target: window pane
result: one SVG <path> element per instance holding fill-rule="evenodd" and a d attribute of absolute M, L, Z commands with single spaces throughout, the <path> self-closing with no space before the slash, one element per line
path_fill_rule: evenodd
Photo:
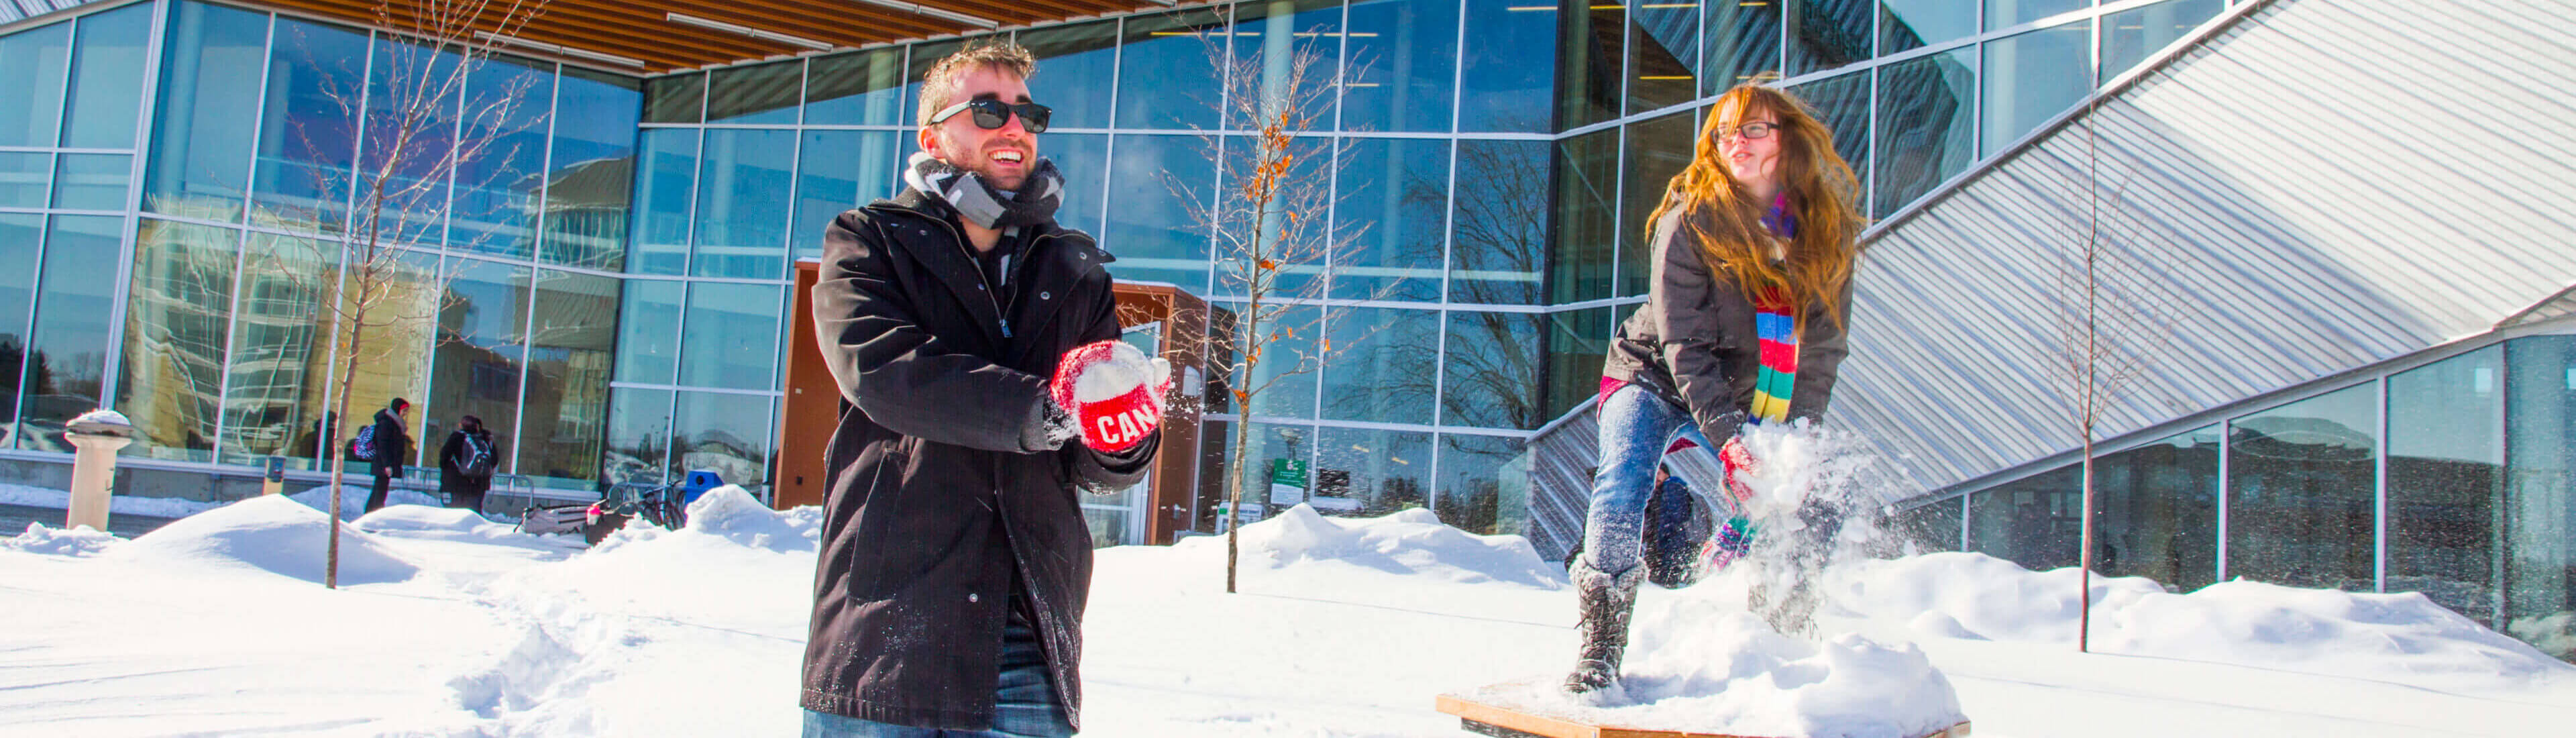
<path fill-rule="evenodd" d="M 1446 434 L 1440 435 L 1440 483 L 1434 506 L 1441 522 L 1477 534 L 1523 534 L 1527 533 L 1531 459 L 1521 439 L 1503 437 Z"/>
<path fill-rule="evenodd" d="M 38 256 L 43 235 L 44 215 L 0 213 L 0 424 L 13 423 L 16 417 L 22 376 L 29 339 L 29 321 L 38 267 Z"/>
<path fill-rule="evenodd" d="M 1788 8 L 1787 22 L 1786 75 L 1796 76 L 1834 68 L 1871 58 L 1873 53 L 1874 3 L 1863 0 L 1785 0 Z"/>
<path fill-rule="evenodd" d="M 1745 2 L 1741 0 L 1708 0 L 1704 7 L 1707 50 L 1703 57 L 1700 94 L 1704 96 L 1717 94 L 1734 85 L 1780 77 L 1782 69 L 1781 30 L 1781 11 L 1778 2 Z"/>
<path fill-rule="evenodd" d="M 166 41 L 168 49 L 160 83 L 163 91 L 157 102 L 152 156 L 147 172 L 145 208 L 152 212 L 228 222 L 241 220 L 241 199 L 247 186 L 256 117 L 243 110 L 240 101 L 261 99 L 259 74 L 266 48 L 269 19 L 266 15 L 192 2 L 174 3 Z"/>
<path fill-rule="evenodd" d="M 1188 10 L 1128 17 L 1125 23 L 1118 85 L 1125 94 L 1119 95 L 1116 125 L 1123 128 L 1172 129 L 1182 130 L 1214 128 L 1220 95 L 1216 48 L 1223 48 L 1204 32 L 1223 30 L 1223 11 Z"/>
<path fill-rule="evenodd" d="M 643 123 L 700 123 L 705 98 L 705 75 L 700 72 L 649 79 L 644 82 Z"/>
<path fill-rule="evenodd" d="M 2375 385 L 2365 384 L 2250 415 L 2230 422 L 2227 575 L 2286 585 L 2366 591 L 2374 589 L 2374 462 L 2377 401 Z"/>
<path fill-rule="evenodd" d="M 96 148 L 131 148 L 140 104 L 143 70 L 148 61 L 145 52 L 152 23 L 151 5 L 139 4 L 80 18 L 78 32 L 78 56 L 72 75 L 67 117 L 62 132 L 62 144 L 67 147 Z"/>
<path fill-rule="evenodd" d="M 2077 565 L 2081 534 L 2081 468 L 2072 465 L 1974 493 L 1969 507 L 1970 550 L 2013 561 L 2026 569 L 2041 571 Z"/>
<path fill-rule="evenodd" d="M 268 455 L 288 456 L 290 469 L 319 469 L 321 454 L 333 447 L 319 438 L 348 438 L 355 425 L 343 422 L 326 431 L 323 426 L 334 363 L 330 353 L 332 315 L 328 306 L 337 289 L 339 248 L 302 239 L 253 232 L 244 257 L 234 311 L 234 335 L 224 403 L 224 425 L 219 451 L 221 463 L 249 465 Z M 354 405 L 352 415 L 366 414 Z"/>
<path fill-rule="evenodd" d="M 1311 306 L 1282 307 L 1265 305 L 1258 330 L 1263 339 L 1260 365 L 1250 368 L 1249 378 L 1238 385 L 1245 391 L 1258 393 L 1249 402 L 1251 416 L 1313 419 L 1318 398 L 1314 359 L 1318 334 L 1327 327 L 1320 323 L 1321 309 Z M 1244 309 L 1239 303 L 1224 306 L 1238 312 Z M 1248 320 L 1237 323 L 1235 329 L 1239 334 Z"/>
<path fill-rule="evenodd" d="M 1558 226 L 1550 248 L 1548 300 L 1552 305 L 1611 297 L 1612 262 L 1623 223 L 1617 219 L 1619 131 L 1604 130 L 1558 141 L 1557 148 L 1554 218 Z"/>
<path fill-rule="evenodd" d="M 2103 21 L 2102 60 L 2098 81 L 2104 82 L 2144 61 L 2147 56 L 2181 38 L 2223 9 L 2225 4 L 2222 0 L 2169 0 L 2165 2 L 2107 15 Z"/>
<path fill-rule="evenodd" d="M 1450 131 L 1458 28 L 1458 3 L 1447 0 L 1367 0 L 1353 3 L 1349 10 L 1350 33 L 1344 62 L 1350 80 L 1343 92 L 1343 130 L 1443 132 Z"/>
<path fill-rule="evenodd" d="M 1548 313 L 1546 398 L 1541 412 L 1542 424 L 1555 420 L 1598 393 L 1608 342 L 1613 333 L 1612 308 L 1605 308 Z"/>
<path fill-rule="evenodd" d="M 1807 102 L 1818 112 L 1821 121 L 1832 131 L 1836 153 L 1844 158 L 1855 174 L 1863 178 L 1861 185 L 1867 188 L 1872 154 L 1869 137 L 1869 111 L 1871 92 L 1871 75 L 1866 71 L 1795 86 L 1791 92 Z"/>
<path fill-rule="evenodd" d="M 362 233 L 371 226 L 380 237 L 415 243 L 435 243 L 445 234 L 445 217 L 457 169 L 449 162 L 467 150 L 458 146 L 464 102 L 452 86 L 464 72 L 461 58 L 421 44 L 387 39 L 376 42 L 365 94 L 366 112 L 358 169 L 351 184 L 353 197 L 352 233 Z"/>
<path fill-rule="evenodd" d="M 1549 199 L 1549 143 L 1536 141 L 1490 141 L 1462 140 L 1458 142 L 1458 171 L 1474 175 L 1460 178 L 1450 217 L 1451 239 L 1449 299 L 1454 302 L 1496 304 L 1540 304 L 1544 260 L 1547 246 L 1547 206 Z"/>
<path fill-rule="evenodd" d="M 1310 502 L 1321 512 L 1362 516 L 1377 516 L 1428 505 L 1432 451 L 1432 433 L 1420 432 L 1328 427 L 1318 428 L 1317 459 L 1311 481 L 1314 489 Z"/>
<path fill-rule="evenodd" d="M 466 79 L 462 147 L 467 154 L 455 166 L 455 182 L 447 240 L 451 248 L 526 259 L 533 255 L 539 179 L 532 177 L 545 167 L 547 128 L 555 83 L 552 64 L 493 56 L 479 63 Z"/>
<path fill-rule="evenodd" d="M 889 195 L 901 163 L 897 147 L 904 137 L 893 131 L 806 131 L 799 155 L 796 216 L 790 235 L 798 258 L 820 256 L 824 232 L 831 221 L 845 211 Z"/>
<path fill-rule="evenodd" d="M 1227 484 L 1227 470 L 1233 467 L 1227 460 L 1233 451 L 1230 433 L 1235 423 L 1213 419 L 1204 421 L 1200 435 L 1195 506 L 1191 520 L 1191 531 L 1216 532 L 1218 508 L 1226 504 L 1231 491 Z"/>
<path fill-rule="evenodd" d="M 1625 4 L 1595 2 L 1585 10 L 1573 10 L 1588 6 L 1560 3 L 1557 14 L 1564 17 L 1559 31 L 1563 49 L 1559 60 L 1556 122 L 1559 131 L 1613 119 L 1620 114 L 1624 89 L 1623 68 L 1628 18 Z"/>
<path fill-rule="evenodd" d="M 339 230 L 350 188 L 348 177 L 358 143 L 355 112 L 367 60 L 368 37 L 331 26 L 279 18 L 268 71 L 268 113 L 262 117 L 258 160 L 252 175 L 257 223 L 280 225 L 290 230 Z M 207 100 L 214 105 L 237 104 L 232 100 Z M 372 110 L 384 110 L 383 103 L 369 103 Z"/>
<path fill-rule="evenodd" d="M 2096 531 L 2095 572 L 2113 576 L 2143 576 L 2190 591 L 2215 581 L 2216 501 L 2218 482 L 2219 427 L 2214 425 L 2099 458 L 2096 462 Z"/>
<path fill-rule="evenodd" d="M 641 134 L 642 164 L 637 169 L 634 187 L 637 218 L 643 221 L 631 231 L 634 241 L 625 265 L 630 273 L 680 275 L 685 268 L 700 137 L 699 129 L 648 129 Z"/>
<path fill-rule="evenodd" d="M 615 271 L 623 268 L 637 144 L 637 111 L 641 93 L 633 80 L 566 67 L 557 80 L 556 112 L 552 120 L 552 167 L 546 187 L 545 241 L 539 259 L 552 263 Z"/>
<path fill-rule="evenodd" d="M 1343 139 L 1335 212 L 1335 229 L 1357 240 L 1337 253 L 1332 296 L 1351 299 L 1438 301 L 1442 293 L 1443 246 L 1448 195 L 1450 141 L 1434 139 Z"/>
<path fill-rule="evenodd" d="M 351 428 L 370 421 L 375 410 L 387 407 L 392 399 L 403 398 L 419 408 L 427 396 L 432 354 L 439 327 L 434 319 L 442 305 L 436 288 L 440 265 L 435 254 L 403 254 L 398 262 L 378 268 L 382 289 L 389 297 L 370 308 L 366 329 L 360 332 L 361 344 L 356 351 L 359 359 L 349 396 Z M 414 429 L 414 457 L 405 463 L 419 465 L 422 454 L 434 454 L 437 448 L 420 449 L 422 412 L 413 412 L 406 417 Z M 364 261 L 345 255 L 349 273 L 362 273 Z M 345 286 L 345 292 L 356 293 L 360 286 Z M 337 368 L 346 369 L 345 360 Z"/>
<path fill-rule="evenodd" d="M 1244 453 L 1251 461 L 1232 470 L 1242 477 L 1242 510 L 1259 512 L 1261 518 L 1271 517 L 1304 501 L 1310 496 L 1313 487 L 1312 464 L 1316 435 L 1314 426 L 1252 423 L 1245 428 L 1252 436 Z M 1304 465 L 1309 472 L 1307 486 L 1302 489 L 1273 483 L 1273 475 L 1284 465 L 1291 466 Z"/>
<path fill-rule="evenodd" d="M 1118 22 L 1102 21 L 1020 32 L 1015 40 L 1037 59 L 1035 100 L 1052 108 L 1051 126 L 1070 128 L 1107 128 L 1110 124 L 1109 92 L 1116 81 Z"/>
<path fill-rule="evenodd" d="M 867 51 L 815 58 L 810 67 L 804 123 L 814 125 L 845 124 L 901 125 L 905 54 L 903 47 L 887 47 Z"/>
<path fill-rule="evenodd" d="M 1548 132 L 1553 122 L 1544 106 L 1531 103 L 1554 98 L 1558 43 L 1557 8 L 1541 2 L 1466 2 L 1458 128 L 1466 132 Z"/>
<path fill-rule="evenodd" d="M 1545 316 L 1532 314 L 1452 311 L 1447 314 L 1440 424 L 1515 429 L 1534 429 L 1547 422 L 1542 404 L 1542 333 Z M 1599 366 L 1589 368 L 1597 383 Z"/>
<path fill-rule="evenodd" d="M 422 416 L 414 420 L 418 442 L 426 446 L 423 457 L 433 466 L 448 434 L 460 426 L 462 415 L 475 415 L 492 434 L 499 470 L 508 471 L 515 452 L 520 383 L 527 353 L 525 342 L 529 309 L 531 268 L 473 259 L 449 259 L 452 273 L 440 311 L 431 385 Z"/>
<path fill-rule="evenodd" d="M 956 39 L 941 42 L 917 43 L 907 47 L 908 63 L 905 86 L 900 93 L 905 113 L 901 121 L 907 125 L 918 125 L 928 114 L 920 109 L 920 93 L 926 75 L 939 61 L 963 49 L 967 39 Z"/>
<path fill-rule="evenodd" d="M 1975 53 L 1971 47 L 1896 63 L 1882 68 L 1876 151 L 1883 152 L 1876 175 L 1875 215 L 1882 217 L 1915 200 L 1946 179 L 1962 171 L 1975 159 Z"/>
<path fill-rule="evenodd" d="M 1340 25 L 1343 13 L 1340 0 L 1274 0 L 1264 3 L 1243 3 L 1235 6 L 1236 19 L 1231 38 L 1231 52 L 1236 64 L 1261 71 L 1260 90 L 1285 90 L 1285 76 L 1300 55 L 1310 60 L 1298 88 L 1302 93 L 1314 93 L 1305 111 L 1312 119 L 1311 130 L 1331 131 L 1336 119 L 1334 82 L 1338 77 L 1338 62 L 1341 44 Z M 1239 101 L 1224 112 L 1228 129 L 1252 129 L 1259 125 L 1244 119 Z M 1285 32 L 1291 39 L 1283 45 L 1276 36 Z M 1240 87 L 1229 94 L 1243 94 Z M 1273 62 L 1272 54 L 1284 57 Z"/>
<path fill-rule="evenodd" d="M 799 94 L 805 72 L 803 59 L 715 70 L 709 73 L 706 119 L 710 123 L 761 124 L 793 124 L 797 122 Z"/>
<path fill-rule="evenodd" d="M 1670 180 L 1689 164 L 1698 134 L 1693 112 L 1688 111 L 1623 126 L 1627 140 L 1625 147 L 1623 210 L 1616 220 L 1619 251 L 1618 295 L 1645 295 L 1651 287 L 1651 257 L 1644 228 L 1651 213 L 1665 197 Z"/>
<path fill-rule="evenodd" d="M 123 219 L 112 216 L 57 216 L 51 219 L 36 300 L 36 315 L 25 379 L 17 447 L 29 450 L 68 452 L 73 450 L 62 436 L 64 424 L 71 418 L 100 406 L 105 360 L 112 327 L 108 322 L 121 250 Z"/>
<path fill-rule="evenodd" d="M 1627 114 L 1640 113 L 1690 101 L 1698 94 L 1700 11 L 1697 3 L 1641 0 L 1634 4 L 1633 21 L 1629 26 Z"/>
<path fill-rule="evenodd" d="M 50 171 L 55 159 L 54 154 L 42 152 L 0 152 L 0 207 L 42 208 L 46 206 L 51 179 Z"/>
<path fill-rule="evenodd" d="M 614 389 L 611 393 L 611 406 L 600 482 L 603 487 L 628 481 L 659 482 L 677 478 L 668 471 L 674 393 L 670 390 Z"/>
<path fill-rule="evenodd" d="M 1114 141 L 1111 179 L 1123 187 L 1119 205 L 1109 211 L 1100 242 L 1118 258 L 1108 268 L 1118 279 L 1172 283 L 1194 292 L 1205 292 L 1208 282 L 1209 241 L 1186 198 L 1207 202 L 1215 182 L 1214 164 L 1207 152 L 1211 139 L 1195 136 L 1118 135 Z"/>
<path fill-rule="evenodd" d="M 1430 424 L 1433 419 L 1436 374 L 1424 359 L 1439 355 L 1440 317 L 1437 311 L 1375 308 L 1347 308 L 1331 316 L 1330 337 L 1333 352 L 1323 374 L 1323 419 L 1420 424 Z"/>
<path fill-rule="evenodd" d="M 71 210 L 125 210 L 132 157 L 120 154 L 61 154 L 54 176 L 54 208 Z"/>
<path fill-rule="evenodd" d="M 758 390 L 774 390 L 779 380 L 776 362 L 783 295 L 776 285 L 713 283 L 701 282 L 690 286 L 688 307 L 684 322 L 678 381 L 680 385 Z"/>
<path fill-rule="evenodd" d="M 1940 44 L 1973 35 L 1977 32 L 1978 11 L 1975 5 L 1957 0 L 1879 0 L 1881 11 L 1879 28 L 1881 45 L 1878 52 L 1884 55 Z"/>
<path fill-rule="evenodd" d="M 0 146 L 50 146 L 55 143 L 64 105 L 63 87 L 70 59 L 73 23 L 59 23 L 0 37 L 0 70 L 7 70 L 7 74 L 0 74 L 0 100 L 13 101 L 10 109 L 0 112 Z"/>
<path fill-rule="evenodd" d="M 529 337 L 528 371 L 519 433 L 523 440 L 514 469 L 542 486 L 583 489 L 596 479 L 607 417 L 614 344 L 618 331 L 618 279 L 539 269 L 532 308 L 536 319 Z"/>
<path fill-rule="evenodd" d="M 2078 22 L 1984 43 L 1984 99 L 1985 123 L 1980 155 L 1992 154 L 2082 100 L 2091 87 L 2090 57 L 2091 23 Z"/>
<path fill-rule="evenodd" d="M 1347 229 L 1327 230 L 1332 182 L 1344 168 L 1334 157 L 1334 138 L 1319 136 L 1290 138 L 1285 155 L 1294 163 L 1279 179 L 1283 183 L 1274 198 L 1274 212 L 1296 212 L 1306 226 L 1293 242 L 1269 251 L 1273 259 L 1284 263 L 1272 282 L 1271 294 L 1304 297 L 1327 297 L 1325 286 L 1318 283 L 1335 251 L 1346 250 L 1330 241 L 1352 242 L 1362 233 Z M 1254 273 L 1248 269 L 1251 243 L 1243 232 L 1253 225 L 1248 208 L 1238 208 L 1219 223 L 1221 230 L 1213 244 L 1214 277 L 1210 294 L 1226 297 L 1243 297 Z M 1225 150 L 1217 156 L 1220 173 L 1219 197 L 1240 200 L 1255 186 L 1250 148 L 1256 139 L 1249 136 L 1224 137 Z M 1274 214 L 1270 219 L 1273 243 L 1288 237 L 1284 232 L 1285 217 Z"/>
<path fill-rule="evenodd" d="M 1101 212 L 1105 203 L 1110 164 L 1108 148 L 1110 137 L 1106 134 L 1047 133 L 1039 150 L 1042 155 L 1053 160 L 1066 181 L 1063 200 L 1056 216 L 1059 225 L 1092 234 L 1100 233 Z"/>
<path fill-rule="evenodd" d="M 2562 658 L 2576 654 L 2576 640 L 2545 637 L 2564 634 L 2576 608 L 2576 335 L 2521 338 L 2508 343 L 2508 488 L 2510 495 L 2504 514 L 2508 537 L 2502 555 L 2506 572 L 2505 629 Z"/>
<path fill-rule="evenodd" d="M 2505 463 L 2503 349 L 2499 345 L 2388 377 L 2387 542 L 2385 592 L 2415 591 L 2483 623 L 2494 623 L 2495 545 L 2499 537 L 2494 525 L 2503 488 Z"/>
<path fill-rule="evenodd" d="M 695 213 L 696 239 L 690 270 L 692 275 L 776 279 L 784 274 L 787 224 L 792 205 L 792 177 L 798 134 L 791 130 L 711 130 L 706 133 Z"/>
<path fill-rule="evenodd" d="M 117 407 L 136 425 L 136 440 L 119 453 L 150 458 L 198 461 L 211 460 L 223 382 L 239 231 L 148 219 L 141 221 L 129 298 Z"/>
<path fill-rule="evenodd" d="M 679 392 L 673 424 L 677 462 L 674 471 L 713 470 L 727 483 L 740 485 L 759 497 L 767 487 L 769 446 L 776 430 L 769 417 L 776 400 L 774 396 L 699 392 Z"/>
<path fill-rule="evenodd" d="M 1890 530 L 1899 537 L 1898 545 L 1910 547 L 1905 553 L 1951 551 L 1960 550 L 1963 530 L 1964 508 L 1962 499 L 1954 497 L 1933 502 L 1893 513 L 1889 522 Z"/>
<path fill-rule="evenodd" d="M 678 327 L 681 323 L 684 282 L 658 280 L 625 280 L 621 317 L 618 323 L 619 336 L 615 378 L 620 381 L 647 384 L 670 384 L 676 381 Z"/>
<path fill-rule="evenodd" d="M 2006 28 L 2065 13 L 2077 11 L 2091 6 L 2093 0 L 1985 0 L 1985 23 L 1987 30 Z"/>

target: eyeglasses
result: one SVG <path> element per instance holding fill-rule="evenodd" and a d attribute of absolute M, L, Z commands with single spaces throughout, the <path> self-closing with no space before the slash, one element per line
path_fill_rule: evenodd
<path fill-rule="evenodd" d="M 1754 122 L 1731 128 L 1722 128 L 1717 132 L 1716 139 L 1721 141 L 1731 136 L 1740 135 L 1746 140 L 1762 139 L 1770 136 L 1779 128 L 1777 124 L 1765 122 Z"/>
<path fill-rule="evenodd" d="M 978 99 L 956 103 L 940 111 L 929 120 L 933 124 L 941 123 L 962 111 L 973 111 L 972 121 L 980 128 L 990 130 L 1003 128 L 1015 114 L 1019 118 L 1024 129 L 1033 134 L 1043 133 L 1048 127 L 1051 111 L 1047 106 L 1033 103 L 1010 104 L 994 99 Z"/>

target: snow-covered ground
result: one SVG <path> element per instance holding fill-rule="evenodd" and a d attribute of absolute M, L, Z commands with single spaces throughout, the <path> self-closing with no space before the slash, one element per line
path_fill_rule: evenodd
<path fill-rule="evenodd" d="M 576 538 L 528 536 L 462 511 L 401 504 L 343 525 L 340 591 L 318 586 L 326 517 L 294 499 L 258 498 L 204 511 L 134 540 L 35 527 L 0 546 L 0 735 L 792 735 L 818 518 L 812 508 L 774 514 L 734 491 L 702 498 L 682 531 L 635 526 L 586 551 Z M 1741 612 L 1746 583 L 1735 576 L 1642 596 L 1629 672 L 1632 705 L 1599 707 L 1753 728 L 1792 723 L 1829 735 L 1885 735 L 1898 728 L 1829 717 L 1855 694 L 1950 693 L 1979 736 L 2567 735 L 2576 722 L 2576 670 L 2411 595 L 2344 594 L 2238 582 L 2175 595 L 2144 579 L 2096 580 L 2095 655 L 2073 653 L 2075 571 L 2031 572 L 1979 554 L 1942 553 L 1840 567 L 1830 579 L 1823 646 L 1787 642 Z M 1370 520 L 1328 519 L 1301 509 L 1244 529 L 1243 594 L 1223 594 L 1224 540 L 1101 550 L 1087 624 L 1086 736 L 1463 736 L 1455 719 L 1432 710 L 1434 696 L 1512 680 L 1559 678 L 1573 655 L 1574 596 L 1559 569 L 1538 559 L 1522 539 L 1463 534 L 1416 510 Z"/>

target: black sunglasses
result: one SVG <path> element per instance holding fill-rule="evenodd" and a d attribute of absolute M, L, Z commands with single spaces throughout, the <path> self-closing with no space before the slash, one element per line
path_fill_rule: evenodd
<path fill-rule="evenodd" d="M 990 130 L 1004 127 L 1013 115 L 1019 116 L 1023 128 L 1032 134 L 1042 133 L 1047 129 L 1052 110 L 1046 106 L 1033 103 L 1010 104 L 994 99 L 979 99 L 955 103 L 940 111 L 929 120 L 933 124 L 941 123 L 962 111 L 973 111 L 972 121 L 980 128 Z"/>

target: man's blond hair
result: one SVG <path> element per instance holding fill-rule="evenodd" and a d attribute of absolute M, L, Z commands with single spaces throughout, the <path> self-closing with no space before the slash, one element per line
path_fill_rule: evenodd
<path fill-rule="evenodd" d="M 956 102 L 962 78 L 974 70 L 989 67 L 1010 72 L 1024 80 L 1034 73 L 1036 62 L 1031 53 L 1021 46 L 1003 40 L 971 44 L 934 64 L 924 76 L 920 94 L 918 124 L 928 126 L 932 116 Z"/>

